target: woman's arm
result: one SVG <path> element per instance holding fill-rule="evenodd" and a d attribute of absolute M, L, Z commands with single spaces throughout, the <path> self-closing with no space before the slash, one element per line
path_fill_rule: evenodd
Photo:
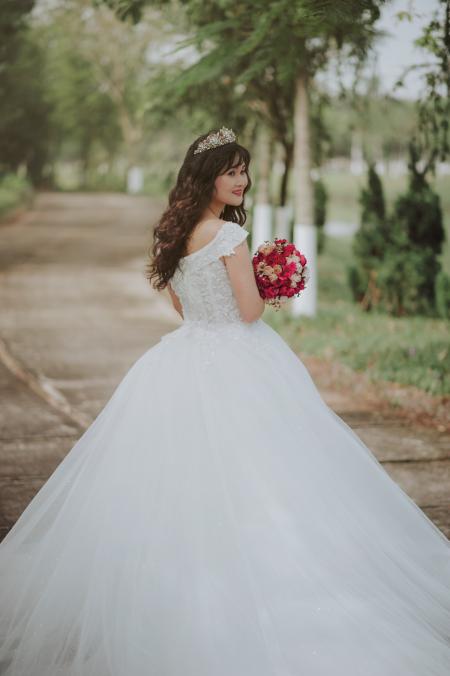
<path fill-rule="evenodd" d="M 175 309 L 180 315 L 182 319 L 184 319 L 182 307 L 181 303 L 178 297 L 171 287 L 170 282 L 167 285 L 167 287 L 172 303 Z"/>
<path fill-rule="evenodd" d="M 236 299 L 242 320 L 246 322 L 253 322 L 260 318 L 264 311 L 265 307 L 265 302 L 260 296 L 256 282 L 249 249 L 245 240 L 235 247 L 235 254 L 223 257 L 229 276 L 232 289 Z"/>

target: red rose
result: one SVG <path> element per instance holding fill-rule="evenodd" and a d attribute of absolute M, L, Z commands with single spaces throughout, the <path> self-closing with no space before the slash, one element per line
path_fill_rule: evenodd
<path fill-rule="evenodd" d="M 296 264 L 293 262 L 287 265 L 284 272 L 290 276 L 296 272 L 297 268 Z"/>

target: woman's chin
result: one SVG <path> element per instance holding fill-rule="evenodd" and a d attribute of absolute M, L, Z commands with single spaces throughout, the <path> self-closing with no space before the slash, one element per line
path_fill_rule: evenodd
<path fill-rule="evenodd" d="M 228 202 L 227 202 L 229 206 L 234 206 L 236 207 L 241 205 L 243 201 L 243 197 L 241 196 L 234 196 L 229 198 Z"/>

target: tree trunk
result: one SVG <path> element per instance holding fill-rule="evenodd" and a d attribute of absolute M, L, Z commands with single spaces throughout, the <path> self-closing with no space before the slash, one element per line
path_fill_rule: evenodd
<path fill-rule="evenodd" d="M 294 179 L 294 244 L 306 256 L 310 277 L 306 287 L 299 297 L 293 298 L 291 304 L 291 312 L 293 316 L 304 314 L 315 317 L 317 309 L 317 289 L 318 285 L 317 272 L 317 230 L 314 224 L 313 189 L 310 173 L 311 166 L 310 149 L 310 124 L 307 75 L 304 71 L 300 71 L 297 78 L 296 85 L 294 113 Z"/>
<path fill-rule="evenodd" d="M 89 174 L 91 157 L 92 145 L 91 139 L 87 136 L 85 136 L 82 141 L 80 149 L 81 171 L 81 189 L 87 189 L 89 182 Z"/>
<path fill-rule="evenodd" d="M 137 164 L 138 158 L 139 144 L 142 137 L 142 129 L 134 123 L 123 101 L 116 99 L 115 104 L 116 102 L 118 113 L 118 120 L 124 142 L 127 165 L 127 171 Z"/>
<path fill-rule="evenodd" d="M 280 189 L 279 202 L 279 206 L 285 206 L 287 199 L 288 184 L 290 172 L 293 156 L 293 144 L 285 142 L 283 145 L 284 159 L 283 157 L 284 165 L 284 169 L 281 181 Z"/>
<path fill-rule="evenodd" d="M 295 223 L 305 225 L 313 225 L 313 193 L 310 175 L 311 166 L 310 151 L 310 128 L 309 105 L 307 83 L 307 77 L 304 72 L 300 72 L 296 84 L 294 115 L 294 174 L 295 178 L 294 203 Z"/>
<path fill-rule="evenodd" d="M 269 132 L 266 127 L 260 126 L 258 133 L 258 182 L 254 209 L 253 213 L 252 234 L 252 249 L 254 250 L 265 241 L 270 241 L 272 236 L 272 208 L 270 202 L 270 195 L 269 184 L 272 160 L 271 153 L 271 145 Z"/>
<path fill-rule="evenodd" d="M 270 185 L 271 163 L 271 148 L 269 132 L 267 128 L 261 125 L 258 131 L 258 162 L 259 172 L 256 196 L 256 202 L 260 204 L 270 204 Z"/>

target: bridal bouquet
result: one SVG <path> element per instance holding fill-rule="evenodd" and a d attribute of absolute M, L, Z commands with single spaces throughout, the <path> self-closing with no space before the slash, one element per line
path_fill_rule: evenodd
<path fill-rule="evenodd" d="M 285 239 L 276 238 L 273 243 L 266 241 L 258 247 L 257 251 L 253 257 L 252 262 L 256 280 L 260 295 L 266 302 L 277 310 L 290 298 L 301 293 L 309 278 L 309 270 L 306 264 L 308 259 L 294 247 L 296 246 Z"/>

